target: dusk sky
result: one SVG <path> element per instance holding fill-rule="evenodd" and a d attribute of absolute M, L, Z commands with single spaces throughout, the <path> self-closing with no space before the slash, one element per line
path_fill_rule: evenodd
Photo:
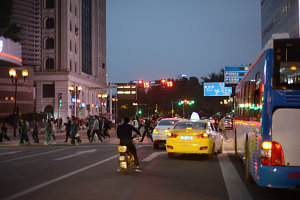
<path fill-rule="evenodd" d="M 212 72 L 217 72 L 225 66 L 238 66 L 242 64 L 246 64 L 253 63 L 261 50 L 261 35 L 260 0 L 107 0 L 107 68 L 109 81 L 114 82 L 127 82 L 131 80 L 135 80 L 142 79 L 146 81 L 157 80 L 163 78 L 172 78 L 176 79 L 178 75 L 183 74 L 199 77 L 205 76 Z"/>

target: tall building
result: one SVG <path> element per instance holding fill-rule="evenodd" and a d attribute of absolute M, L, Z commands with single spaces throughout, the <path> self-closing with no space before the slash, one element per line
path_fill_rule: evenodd
<path fill-rule="evenodd" d="M 1 60 L 1 68 L 0 72 L 2 97 L 0 101 L 3 103 L 0 110 L 0 116 L 7 116 L 14 113 L 15 108 L 23 114 L 34 112 L 34 99 L 33 76 L 33 69 L 41 64 L 41 40 L 40 17 L 41 17 L 40 0 L 13 0 L 11 23 L 14 23 L 21 28 L 21 32 L 19 35 L 20 39 L 20 43 L 15 43 L 6 38 L 1 38 L 0 42 L 2 47 L 1 52 L 3 58 L 7 59 L 9 54 L 11 60 Z M 19 83 L 16 89 L 15 86 L 10 79 L 8 73 L 11 68 L 14 68 L 19 78 Z M 27 70 L 29 73 L 24 83 L 23 81 L 22 70 Z"/>
<path fill-rule="evenodd" d="M 262 48 L 264 46 L 274 33 L 280 33 L 287 32 L 291 38 L 298 38 L 300 35 L 300 27 L 299 0 L 261 0 L 261 20 L 262 42 Z"/>
<path fill-rule="evenodd" d="M 35 69 L 34 77 L 36 88 L 36 111 L 53 114 L 55 118 L 60 117 L 64 119 L 68 116 L 75 116 L 82 118 L 100 113 L 100 107 L 106 113 L 105 106 L 100 106 L 99 93 L 105 94 L 107 90 L 106 77 L 106 0 L 41 0 L 41 35 L 42 33 L 41 46 L 42 51 L 41 58 L 41 65 Z M 70 85 L 73 90 L 69 91 Z"/>

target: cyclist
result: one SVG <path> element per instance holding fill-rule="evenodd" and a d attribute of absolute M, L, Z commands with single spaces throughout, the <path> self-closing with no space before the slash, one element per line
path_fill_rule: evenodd
<path fill-rule="evenodd" d="M 131 154 L 135 157 L 134 158 L 135 171 L 140 172 L 141 170 L 139 166 L 139 161 L 137 156 L 136 149 L 133 143 L 132 138 L 133 140 L 132 131 L 136 132 L 140 137 L 141 135 L 137 128 L 136 129 L 133 125 L 129 124 L 130 120 L 129 117 L 125 117 L 124 119 L 124 123 L 118 126 L 117 131 L 117 135 L 120 140 L 120 145 L 123 146 L 127 146 L 127 151 L 133 153 Z"/>

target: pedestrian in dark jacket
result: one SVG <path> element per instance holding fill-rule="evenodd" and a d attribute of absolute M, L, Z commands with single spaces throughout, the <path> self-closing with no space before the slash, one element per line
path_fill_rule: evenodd
<path fill-rule="evenodd" d="M 132 153 L 132 154 L 134 157 L 134 163 L 136 168 L 139 169 L 139 161 L 137 156 L 136 149 L 132 141 L 133 137 L 132 135 L 132 131 L 136 132 L 137 134 L 141 136 L 141 135 L 137 128 L 136 129 L 133 125 L 129 124 L 130 120 L 128 117 L 125 117 L 124 119 L 124 123 L 118 126 L 117 131 L 117 135 L 120 140 L 120 145 L 123 146 L 127 146 L 127 151 Z"/>
<path fill-rule="evenodd" d="M 110 128 L 111 130 L 110 123 L 105 117 L 104 122 L 104 128 L 103 126 L 104 130 L 104 139 L 106 136 L 110 138 L 110 136 L 108 132 Z"/>
<path fill-rule="evenodd" d="M 38 126 L 36 120 L 34 120 L 33 123 L 33 129 L 32 136 L 34 140 L 35 143 L 39 143 L 38 132 Z"/>
<path fill-rule="evenodd" d="M 70 134 L 72 126 L 71 120 L 70 117 L 67 117 L 67 123 L 65 123 L 66 138 L 64 142 L 67 142 L 69 137 L 71 138 L 71 134 Z"/>
<path fill-rule="evenodd" d="M 3 136 L 6 140 L 10 141 L 10 139 L 7 135 L 7 128 L 5 124 L 5 121 L 2 121 L 1 126 L 0 143 L 1 141 L 2 143 Z"/>

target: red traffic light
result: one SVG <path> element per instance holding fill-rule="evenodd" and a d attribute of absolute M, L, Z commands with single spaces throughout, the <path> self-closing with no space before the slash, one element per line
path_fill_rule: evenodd
<path fill-rule="evenodd" d="M 161 79 L 161 84 L 166 84 L 166 79 Z"/>
<path fill-rule="evenodd" d="M 167 83 L 167 87 L 173 87 L 173 81 L 168 81 Z"/>
<path fill-rule="evenodd" d="M 138 84 L 141 85 L 143 84 L 143 80 L 138 80 Z"/>
<path fill-rule="evenodd" d="M 144 84 L 144 88 L 149 88 L 150 87 L 150 83 L 149 82 L 145 82 Z"/>

